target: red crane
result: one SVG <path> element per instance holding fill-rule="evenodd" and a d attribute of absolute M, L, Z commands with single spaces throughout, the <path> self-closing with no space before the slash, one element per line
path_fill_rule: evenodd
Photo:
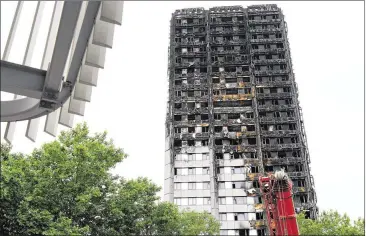
<path fill-rule="evenodd" d="M 299 231 L 297 223 L 292 194 L 292 183 L 287 174 L 283 170 L 275 173 L 267 177 L 259 177 L 260 188 L 262 194 L 262 198 L 266 209 L 269 234 L 271 236 L 299 236 Z"/>

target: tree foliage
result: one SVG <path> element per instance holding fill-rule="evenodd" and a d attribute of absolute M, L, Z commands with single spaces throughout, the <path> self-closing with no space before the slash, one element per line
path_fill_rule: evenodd
<path fill-rule="evenodd" d="M 122 149 L 116 147 L 111 140 L 107 139 L 106 132 L 91 135 L 85 122 L 71 130 L 61 133 L 57 140 L 46 144 L 35 150 L 29 155 L 18 153 L 11 153 L 11 147 L 5 144 L 1 144 L 1 186 L 0 209 L 0 235 L 184 235 L 188 233 L 192 235 L 205 234 L 217 234 L 219 230 L 219 224 L 209 213 L 179 212 L 176 205 L 165 202 L 157 204 L 159 187 L 146 178 L 140 178 L 133 180 L 129 180 L 111 175 L 108 171 L 127 156 Z"/>
<path fill-rule="evenodd" d="M 350 219 L 347 214 L 341 215 L 336 211 L 332 210 L 322 212 L 316 220 L 306 219 L 305 218 L 304 214 L 298 214 L 298 223 L 301 236 L 302 235 L 327 235 L 331 236 L 338 235 L 347 235 L 351 236 L 360 235 L 365 235 L 365 229 L 364 231 L 365 223 L 364 219 L 359 218 L 352 223 Z"/>

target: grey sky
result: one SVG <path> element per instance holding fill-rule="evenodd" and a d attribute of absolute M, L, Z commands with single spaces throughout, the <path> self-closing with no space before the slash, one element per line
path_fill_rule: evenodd
<path fill-rule="evenodd" d="M 172 12 L 176 9 L 190 7 L 208 7 L 224 5 L 248 5 L 266 3 L 275 3 L 283 9 L 289 30 L 288 34 L 296 79 L 299 89 L 299 98 L 303 112 L 311 160 L 311 172 L 314 177 L 320 210 L 335 209 L 341 212 L 346 212 L 353 218 L 364 215 L 364 144 L 363 139 L 364 79 L 364 33 L 363 2 L 229 2 L 210 1 L 202 2 L 136 2 L 125 2 L 122 26 L 116 26 L 113 49 L 107 51 L 105 69 L 99 71 L 98 87 L 93 89 L 92 102 L 87 105 L 84 118 L 78 118 L 74 121 L 86 121 L 93 132 L 107 130 L 117 146 L 122 147 L 130 156 L 113 171 L 128 178 L 140 176 L 147 176 L 162 187 L 164 180 L 164 146 L 166 105 L 168 94 L 167 66 L 169 35 L 169 23 Z M 18 122 L 14 151 L 30 152 L 33 148 L 53 138 L 40 130 L 37 143 L 33 143 L 24 137 L 27 122 Z M 16 2 L 8 3 L 1 1 L 1 41 L 9 30 L 11 18 L 14 13 Z M 23 25 L 20 39 L 11 53 L 10 61 L 21 62 L 25 47 L 24 37 L 27 26 Z M 39 67 L 42 55 L 35 55 L 33 67 Z M 3 136 L 5 124 L 1 123 L 1 133 Z M 29 3 L 35 10 L 35 2 Z M 51 2 L 46 8 L 52 9 Z M 59 131 L 66 128 L 60 126 Z M 0 52 L 3 53 L 3 43 Z"/>

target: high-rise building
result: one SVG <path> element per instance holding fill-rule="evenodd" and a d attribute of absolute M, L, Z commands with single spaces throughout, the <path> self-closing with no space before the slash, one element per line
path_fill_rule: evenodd
<path fill-rule="evenodd" d="M 293 72 L 286 24 L 282 10 L 275 5 L 256 5 L 245 8 L 240 6 L 216 7 L 206 10 L 202 8 L 194 8 L 177 10 L 172 14 L 170 34 L 169 61 L 169 96 L 166 125 L 165 180 L 164 191 L 166 200 L 178 204 L 181 209 L 188 208 L 199 211 L 207 210 L 221 221 L 221 235 L 265 235 L 264 210 L 259 189 L 258 176 L 284 168 L 294 183 L 294 199 L 296 210 L 305 210 L 307 217 L 315 218 L 317 214 L 316 199 L 313 180 L 309 166 L 310 161 L 302 115 L 298 99 L 298 91 Z"/>

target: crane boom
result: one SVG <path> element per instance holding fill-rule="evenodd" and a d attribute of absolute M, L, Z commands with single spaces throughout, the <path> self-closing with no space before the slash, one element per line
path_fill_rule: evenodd
<path fill-rule="evenodd" d="M 269 233 L 270 236 L 298 236 L 299 232 L 296 217 L 292 195 L 292 183 L 289 178 L 287 174 L 282 170 L 268 176 L 259 178 L 260 187 L 267 214 L 267 221 Z"/>

